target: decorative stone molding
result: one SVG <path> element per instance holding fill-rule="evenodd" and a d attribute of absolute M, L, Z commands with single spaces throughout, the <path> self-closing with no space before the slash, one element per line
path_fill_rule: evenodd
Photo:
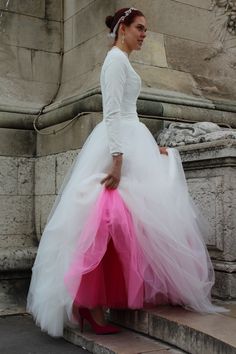
<path fill-rule="evenodd" d="M 225 23 L 226 25 L 227 30 L 230 34 L 235 35 L 236 33 L 236 1 L 234 0 L 212 0 L 211 10 L 215 9 L 215 13 L 218 18 L 219 21 L 221 16 L 222 18 L 222 24 Z"/>
<path fill-rule="evenodd" d="M 210 122 L 199 122 L 194 124 L 184 123 L 171 123 L 168 128 L 166 128 L 161 132 L 157 138 L 157 143 L 161 146 L 166 146 L 173 147 L 190 144 L 194 144 L 199 143 L 225 139 L 236 139 L 236 131 L 232 129 L 228 128 L 220 128 L 217 124 Z"/>
<path fill-rule="evenodd" d="M 204 60 L 210 60 L 222 54 L 226 55 L 225 61 L 225 65 L 230 67 L 236 70 L 236 61 L 235 57 L 236 49 L 236 0 L 212 0 L 212 5 L 210 9 L 213 13 L 212 20 L 210 26 L 213 42 L 213 48 L 211 52 Z"/>

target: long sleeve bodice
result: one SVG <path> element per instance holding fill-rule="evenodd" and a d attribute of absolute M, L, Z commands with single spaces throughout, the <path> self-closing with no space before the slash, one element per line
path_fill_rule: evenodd
<path fill-rule="evenodd" d="M 102 94 L 103 112 L 103 119 L 107 127 L 108 140 L 110 153 L 119 152 L 123 152 L 122 144 L 121 127 L 120 129 L 123 120 L 138 119 L 136 102 L 141 88 L 141 80 L 139 76 L 135 71 L 129 61 L 127 54 L 118 48 L 114 46 L 107 54 L 102 67 L 100 81 Z"/>

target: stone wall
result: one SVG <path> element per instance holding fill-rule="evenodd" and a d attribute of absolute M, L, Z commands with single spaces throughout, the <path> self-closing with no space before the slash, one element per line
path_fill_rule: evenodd
<path fill-rule="evenodd" d="M 210 227 L 208 235 L 204 235 L 209 252 L 214 265 L 216 276 L 216 283 L 213 289 L 213 294 L 217 297 L 224 299 L 236 299 L 236 243 L 235 239 L 236 227 L 236 140 L 220 140 L 210 142 L 189 145 L 179 148 L 182 158 L 190 193 L 203 214 L 208 221 Z"/>
<path fill-rule="evenodd" d="M 131 54 L 131 62 L 141 76 L 143 81 L 142 92 L 161 95 L 163 99 L 177 98 L 184 100 L 195 99 L 195 105 L 201 103 L 213 108 L 216 100 L 234 100 L 236 96 L 235 85 L 235 68 L 232 62 L 231 53 L 234 47 L 223 52 L 218 53 L 219 40 L 212 29 L 216 28 L 215 12 L 211 8 L 211 0 L 149 0 L 147 1 L 131 1 L 129 5 L 134 6 L 143 11 L 147 19 L 148 31 L 142 50 Z M 109 41 L 106 37 L 107 29 L 104 24 L 105 15 L 113 13 L 116 9 L 127 6 L 127 1 L 94 1 L 75 1 L 65 2 L 64 18 L 65 50 L 63 73 L 63 85 L 58 99 L 79 94 L 87 90 L 98 86 L 100 66 L 109 47 Z"/>
<path fill-rule="evenodd" d="M 34 132 L 14 129 L 0 129 L 0 314 L 14 313 L 24 311 L 24 306 L 29 282 L 30 272 L 37 250 L 37 243 L 35 227 L 34 196 L 34 172 L 35 136 Z"/>
<path fill-rule="evenodd" d="M 0 30 L 0 75 L 4 83 L 0 90 L 0 126 L 33 129 L 33 117 L 43 105 L 48 105 L 39 121 L 39 127 L 52 125 L 72 118 L 78 110 L 91 111 L 95 106 L 84 101 L 89 96 L 93 102 L 100 101 L 96 108 L 101 111 L 100 72 L 104 58 L 112 43 L 107 37 L 108 30 L 104 22 L 106 16 L 119 8 L 127 5 L 125 1 L 117 0 L 77 0 L 63 1 L 50 0 L 24 1 L 7 0 L 1 2 L 2 20 Z M 217 8 L 211 9 L 211 0 L 149 0 L 145 2 L 138 0 L 128 4 L 142 10 L 147 19 L 148 30 L 147 37 L 141 51 L 132 53 L 130 61 L 142 79 L 142 89 L 138 102 L 145 101 L 138 113 L 158 115 L 167 119 L 174 118 L 185 120 L 205 120 L 229 124 L 235 127 L 235 96 L 235 35 L 224 34 L 223 39 L 218 35 L 224 31 L 217 27 Z M 58 81 L 62 84 L 53 104 L 48 103 L 57 91 Z M 59 52 L 61 48 L 64 54 L 62 62 Z M 156 108 L 154 113 L 151 107 L 154 103 Z M 64 24 L 59 22 L 64 15 Z M 82 106 L 78 109 L 78 102 L 82 102 Z"/>
<path fill-rule="evenodd" d="M 34 159 L 32 156 L 35 149 L 35 134 L 32 132 L 19 131 L 8 129 L 0 129 L 0 147 L 1 151 L 0 162 L 0 231 L 1 249 L 13 247 L 18 248 L 23 247 L 29 247 L 35 245 L 34 238 L 35 233 L 34 216 Z"/>
<path fill-rule="evenodd" d="M 0 76 L 1 80 L 0 95 L 0 108 L 5 107 L 5 110 L 13 111 L 17 112 L 22 111 L 36 111 L 43 105 L 49 102 L 56 90 L 59 78 L 61 37 L 60 20 L 61 14 L 60 1 L 52 0 L 8 0 L 2 0 L 0 3 L 1 24 L 0 25 Z"/>

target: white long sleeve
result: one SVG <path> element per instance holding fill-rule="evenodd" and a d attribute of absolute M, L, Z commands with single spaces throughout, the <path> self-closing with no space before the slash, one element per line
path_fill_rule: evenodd
<path fill-rule="evenodd" d="M 123 98 L 125 84 L 127 76 L 127 64 L 126 59 L 123 54 L 119 53 L 117 55 L 113 55 L 105 64 L 103 72 L 103 83 L 102 87 L 103 105 L 103 110 L 104 120 L 107 127 L 108 138 L 109 146 L 110 153 L 119 152 L 123 153 L 122 146 L 122 138 L 120 129 L 121 107 L 122 98 Z"/>

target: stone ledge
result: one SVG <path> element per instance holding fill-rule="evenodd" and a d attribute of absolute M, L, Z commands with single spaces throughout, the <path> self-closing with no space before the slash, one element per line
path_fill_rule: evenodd
<path fill-rule="evenodd" d="M 147 335 L 175 346 L 189 353 L 196 354 L 200 354 L 204 353 L 211 354 L 236 354 L 236 341 L 235 337 L 236 329 L 236 319 L 234 314 L 236 305 L 232 305 L 230 313 L 224 314 L 209 314 L 203 315 L 189 311 L 177 306 L 160 306 L 151 310 L 134 311 L 128 310 L 124 311 L 114 310 L 111 311 L 111 320 L 116 323 L 142 333 L 146 333 Z M 141 313 L 143 325 L 141 327 L 136 313 Z"/>
<path fill-rule="evenodd" d="M 207 121 L 213 122 L 217 124 L 224 122 L 228 124 L 233 128 L 236 128 L 235 117 L 236 106 L 230 105 L 228 109 L 213 106 L 207 102 L 201 102 L 201 100 L 189 99 L 189 101 L 184 97 L 180 97 L 177 101 L 170 93 L 159 91 L 153 94 L 151 90 L 147 91 L 142 90 L 137 102 L 137 111 L 139 115 L 153 116 L 163 120 L 170 121 Z M 82 94 L 81 93 L 73 96 L 59 99 L 45 108 L 37 123 L 37 128 L 41 129 L 65 122 L 75 117 L 78 113 L 85 112 L 97 113 L 102 111 L 102 101 L 101 90 L 99 86 L 95 86 Z M 0 128 L 29 129 L 33 129 L 33 121 L 35 117 L 40 111 L 40 107 L 35 104 L 26 106 L 25 102 L 23 106 L 13 106 L 13 104 L 0 104 Z"/>
<path fill-rule="evenodd" d="M 236 262 L 229 262 L 216 260 L 212 260 L 213 265 L 215 270 L 220 271 L 227 273 L 236 273 Z"/>
<path fill-rule="evenodd" d="M 37 247 L 20 248 L 16 248 L 12 247 L 13 248 L 2 248 L 0 251 L 0 272 L 9 272 L 25 270 L 30 269 L 32 268 L 37 251 Z"/>
<path fill-rule="evenodd" d="M 67 326 L 64 331 L 64 338 L 68 341 L 87 350 L 92 353 L 97 354 L 152 354 L 156 353 L 165 354 L 179 354 L 183 353 L 183 352 L 167 345 L 164 343 L 133 332 L 128 330 L 123 329 L 121 333 L 116 334 L 112 335 L 98 335 L 94 334 L 90 331 L 86 331 L 86 333 L 81 333 L 78 329 L 71 326 Z"/>

